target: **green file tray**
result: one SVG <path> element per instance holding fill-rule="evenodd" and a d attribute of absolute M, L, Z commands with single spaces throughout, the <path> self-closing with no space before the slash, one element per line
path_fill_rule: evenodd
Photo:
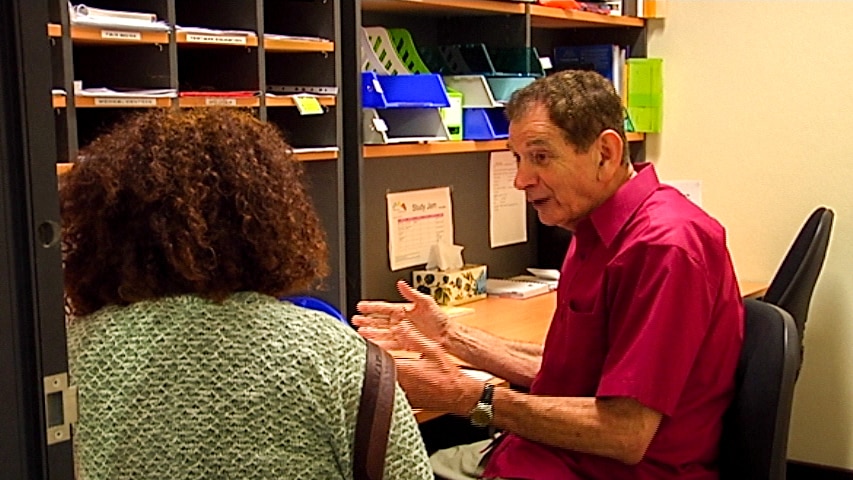
<path fill-rule="evenodd" d="M 461 92 L 448 88 L 447 93 L 450 100 L 450 107 L 440 109 L 442 119 L 447 129 L 449 135 L 449 139 L 453 141 L 459 141 L 463 140 L 463 110 L 464 96 Z"/>
<path fill-rule="evenodd" d="M 432 73 L 421 58 L 409 31 L 403 28 L 389 28 L 387 31 L 394 48 L 399 58 L 409 71 L 414 74 L 421 74 Z"/>

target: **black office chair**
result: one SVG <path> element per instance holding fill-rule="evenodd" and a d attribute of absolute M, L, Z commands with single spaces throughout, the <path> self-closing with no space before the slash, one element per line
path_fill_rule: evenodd
<path fill-rule="evenodd" d="M 789 313 L 776 306 L 754 299 L 746 299 L 744 341 L 737 368 L 735 397 L 724 417 L 720 451 L 720 480 L 742 479 L 759 480 L 785 480 L 787 444 L 796 370 L 800 360 L 799 340 L 794 320 Z"/>
<path fill-rule="evenodd" d="M 779 306 L 791 314 L 796 324 L 800 343 L 800 360 L 802 363 L 804 332 L 810 303 L 817 279 L 823 266 L 835 213 L 827 207 L 819 207 L 808 218 L 788 251 L 762 299 L 766 302 Z M 798 364 L 798 375 L 800 367 Z"/>

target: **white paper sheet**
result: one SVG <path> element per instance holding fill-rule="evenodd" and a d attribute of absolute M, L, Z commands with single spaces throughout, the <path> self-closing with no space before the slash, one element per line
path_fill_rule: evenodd
<path fill-rule="evenodd" d="M 526 215 L 527 211 L 525 195 L 523 191 L 515 189 L 513 185 L 514 179 L 517 169 L 517 164 L 511 152 L 503 151 L 490 153 L 490 182 L 489 186 L 490 202 L 490 243 L 492 248 L 519 243 L 527 242 Z"/>
<path fill-rule="evenodd" d="M 392 193 L 386 194 L 389 240 L 388 244 L 390 267 L 393 271 L 426 263 L 431 246 L 442 241 L 453 243 L 453 223 L 452 206 L 449 186 L 439 188 Z"/>

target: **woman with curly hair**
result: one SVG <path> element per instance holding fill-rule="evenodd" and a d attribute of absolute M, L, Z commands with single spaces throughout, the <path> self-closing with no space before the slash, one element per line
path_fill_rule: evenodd
<path fill-rule="evenodd" d="M 365 360 L 365 343 L 353 330 L 328 315 L 276 299 L 281 296 L 316 287 L 328 270 L 324 233 L 304 188 L 302 168 L 275 127 L 234 109 L 154 110 L 128 118 L 84 149 L 75 168 L 63 177 L 60 190 L 70 372 L 79 394 L 79 417 L 74 442 L 79 479 L 164 478 L 352 479 L 352 449 Z M 432 479 L 422 441 L 403 391 L 397 386 L 385 465 L 385 478 Z"/>

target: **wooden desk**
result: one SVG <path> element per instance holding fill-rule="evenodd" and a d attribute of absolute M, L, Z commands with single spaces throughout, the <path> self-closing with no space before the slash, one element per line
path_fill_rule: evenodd
<path fill-rule="evenodd" d="M 500 337 L 518 341 L 543 343 L 556 306 L 556 291 L 524 300 L 520 300 L 491 297 L 465 305 L 475 309 L 474 313 L 457 317 L 453 320 L 465 325 L 487 331 Z M 746 298 L 764 295 L 768 285 L 763 282 L 747 281 L 738 281 L 742 296 Z M 413 409 L 418 423 L 443 415 L 443 413 Z M 502 380 L 496 379 L 499 385 Z"/>

